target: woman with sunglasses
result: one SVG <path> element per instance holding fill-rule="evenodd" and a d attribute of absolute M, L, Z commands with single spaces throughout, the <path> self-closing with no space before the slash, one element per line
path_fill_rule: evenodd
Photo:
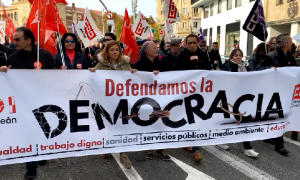
<path fill-rule="evenodd" d="M 222 70 L 222 71 L 237 72 L 247 72 L 247 69 L 244 62 L 242 61 L 243 53 L 239 48 L 232 50 L 228 61 L 223 65 Z M 245 142 L 243 142 L 244 149 L 244 155 L 250 157 L 255 158 L 260 154 L 256 152 L 255 152 L 252 147 L 249 141 Z"/>
<path fill-rule="evenodd" d="M 80 44 L 79 43 L 75 34 L 71 33 L 65 33 L 61 40 L 62 49 L 64 57 L 65 65 L 64 67 L 63 65 L 62 58 L 58 48 L 58 52 L 54 57 L 54 58 L 58 67 L 64 69 L 88 69 L 89 67 L 87 57 L 82 53 Z"/>
<path fill-rule="evenodd" d="M 122 55 L 121 48 L 120 44 L 116 41 L 112 40 L 114 41 L 110 41 L 106 42 L 104 49 L 97 56 L 97 57 L 99 61 L 95 68 L 91 68 L 90 70 L 91 72 L 95 72 L 97 70 L 113 70 L 126 71 L 130 71 L 134 72 L 136 70 L 131 70 L 131 67 L 129 63 L 130 59 L 128 56 Z M 120 153 L 120 161 L 124 166 L 126 169 L 130 169 L 132 165 L 130 160 L 126 154 L 127 153 Z M 107 154 L 103 154 L 100 156 L 104 159 L 106 159 L 107 158 Z"/>

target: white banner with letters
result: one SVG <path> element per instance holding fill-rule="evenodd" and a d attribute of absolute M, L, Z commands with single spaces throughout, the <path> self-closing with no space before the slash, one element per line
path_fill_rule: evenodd
<path fill-rule="evenodd" d="M 300 130 L 300 68 L 280 68 L 276 70 L 267 70 L 258 72 L 236 73 L 213 71 L 186 71 L 161 73 L 157 75 L 146 72 L 138 72 L 134 74 L 122 71 L 99 71 L 92 73 L 86 70 L 10 70 L 6 73 L 0 73 L 0 165 L 18 163 L 39 160 L 131 151 L 140 151 L 152 149 L 163 149 L 193 146 L 200 146 L 259 140 L 281 136 L 285 131 Z"/>

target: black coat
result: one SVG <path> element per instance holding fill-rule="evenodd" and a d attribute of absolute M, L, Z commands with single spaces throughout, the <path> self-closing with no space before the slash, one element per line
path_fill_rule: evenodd
<path fill-rule="evenodd" d="M 229 60 L 227 61 L 225 62 L 227 63 L 224 63 L 221 69 L 222 71 L 237 72 L 238 72 L 238 65 L 233 63 Z"/>
<path fill-rule="evenodd" d="M 165 67 L 163 68 L 167 71 L 170 71 L 174 63 L 176 56 L 173 55 L 169 49 L 166 53 L 166 55 L 161 58 L 161 60 L 163 63 Z"/>
<path fill-rule="evenodd" d="M 272 67 L 282 67 L 293 66 L 297 66 L 296 62 L 294 58 L 290 52 L 289 51 L 286 55 L 280 48 L 278 48 L 268 54 L 267 55 L 265 59 L 264 59 L 262 63 L 257 66 L 257 70 L 262 70 L 269 69 Z"/>
<path fill-rule="evenodd" d="M 31 52 L 24 50 L 18 50 L 11 54 L 8 58 L 7 66 L 10 66 L 11 64 L 11 69 L 35 69 L 35 66 L 37 62 L 37 48 L 34 48 Z M 41 69 L 56 69 L 56 65 L 52 55 L 51 54 L 51 53 L 43 49 L 40 49 L 39 52 L 39 61 L 41 65 Z"/>
<path fill-rule="evenodd" d="M 221 68 L 220 69 L 222 68 L 222 64 L 221 57 L 218 50 L 214 51 L 216 50 L 210 50 L 209 53 L 210 63 L 214 66 L 212 67 L 216 70 L 217 67 Z M 214 62 L 216 59 L 218 62 L 216 65 Z"/>
<path fill-rule="evenodd" d="M 184 49 L 175 59 L 173 67 L 170 69 L 175 70 L 197 70 L 195 69 L 204 70 L 212 70 L 213 68 L 211 64 L 208 59 L 207 53 L 203 51 L 198 48 L 196 52 L 191 52 L 187 49 Z"/>
<path fill-rule="evenodd" d="M 152 71 L 157 70 L 161 72 L 165 71 L 163 62 L 157 57 L 152 61 L 154 62 L 152 62 L 144 55 L 141 56 L 143 57 L 136 62 L 136 63 L 131 65 L 132 70 L 133 69 L 136 69 L 140 71 L 154 72 Z"/>
<path fill-rule="evenodd" d="M 80 51 L 76 51 L 74 56 L 72 64 L 67 54 L 65 53 L 64 52 L 64 57 L 65 65 L 67 68 L 68 69 L 88 69 L 89 67 L 88 61 L 86 56 Z M 58 54 L 55 54 L 54 58 L 57 65 L 59 67 L 63 65 L 62 60 L 60 53 L 56 53 Z"/>
<path fill-rule="evenodd" d="M 10 48 L 2 44 L 0 44 L 0 67 L 2 66 L 6 66 L 7 64 L 7 60 L 11 53 L 13 53 L 13 50 Z"/>

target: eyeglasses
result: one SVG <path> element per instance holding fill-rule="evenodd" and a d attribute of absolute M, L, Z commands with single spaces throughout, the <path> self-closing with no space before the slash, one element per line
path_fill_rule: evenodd
<path fill-rule="evenodd" d="M 206 45 L 200 45 L 200 47 L 206 47 Z"/>
<path fill-rule="evenodd" d="M 111 39 L 104 39 L 104 42 L 107 42 L 113 40 Z"/>
<path fill-rule="evenodd" d="M 66 43 L 75 43 L 75 41 L 73 39 L 71 40 L 66 39 L 65 42 Z"/>

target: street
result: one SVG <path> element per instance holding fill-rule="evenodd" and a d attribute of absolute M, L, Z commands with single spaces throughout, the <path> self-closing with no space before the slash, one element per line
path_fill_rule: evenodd
<path fill-rule="evenodd" d="M 143 152 L 132 152 L 128 154 L 133 166 L 130 170 L 124 169 L 119 162 L 119 154 L 110 154 L 108 159 L 102 159 L 99 155 L 50 160 L 46 165 L 38 167 L 38 176 L 34 179 L 39 180 L 94 180 L 98 179 L 105 180 L 151 180 L 155 179 L 164 180 L 194 180 L 198 179 L 205 180 L 214 179 L 223 180 L 227 179 L 234 180 L 262 179 L 266 180 L 271 179 L 284 179 L 295 180 L 300 178 L 300 174 L 297 168 L 300 167 L 300 143 L 289 139 L 290 134 L 286 133 L 285 146 L 291 153 L 287 158 L 279 154 L 274 150 L 274 146 L 261 141 L 257 141 L 252 143 L 253 148 L 260 153 L 258 158 L 254 159 L 247 157 L 243 154 L 243 148 L 242 143 L 229 144 L 230 150 L 224 150 L 216 146 L 208 146 L 200 148 L 203 159 L 200 163 L 195 163 L 190 153 L 182 149 L 168 149 L 167 152 L 171 157 L 172 161 L 163 161 L 155 155 L 153 160 L 146 160 Z M 18 180 L 22 179 L 25 172 L 25 164 L 14 164 L 0 167 L 0 180 Z"/>

